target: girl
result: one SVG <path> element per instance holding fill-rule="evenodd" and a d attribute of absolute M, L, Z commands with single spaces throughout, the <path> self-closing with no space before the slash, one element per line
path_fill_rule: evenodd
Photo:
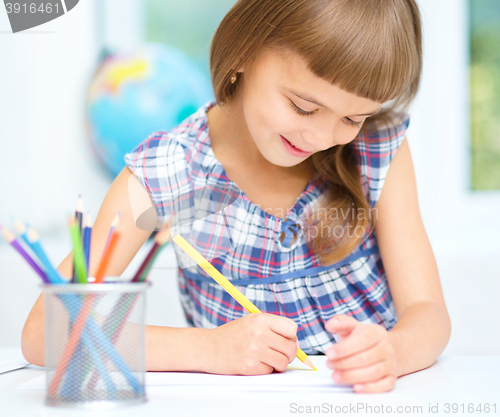
<path fill-rule="evenodd" d="M 191 370 L 227 374 L 260 374 L 283 370 L 295 357 L 297 345 L 309 354 L 325 353 L 335 381 L 354 385 L 355 392 L 378 392 L 392 390 L 397 377 L 430 366 L 443 351 L 450 337 L 450 322 L 442 294 L 436 263 L 419 212 L 413 166 L 405 133 L 409 123 L 408 116 L 395 110 L 409 104 L 417 92 L 421 69 L 421 33 L 419 13 L 414 0 L 239 0 L 223 19 L 212 40 L 210 63 L 215 98 L 170 132 L 155 132 L 125 157 L 127 166 L 116 178 L 104 200 L 94 226 L 90 270 L 94 273 L 113 217 L 120 211 L 122 239 L 108 275 L 120 275 L 159 221 L 162 225 L 173 215 L 176 222 L 218 270 L 235 284 L 264 314 L 248 315 L 227 293 L 198 267 L 187 262 L 178 251 L 181 301 L 191 328 L 146 327 L 148 370 Z M 43 364 L 42 298 L 38 299 L 23 328 L 22 349 L 28 362 Z M 194 216 L 203 201 L 205 190 L 230 190 L 231 202 L 224 207 L 223 216 Z M 62 274 L 70 277 L 72 261 L 71 254 L 58 266 Z"/>

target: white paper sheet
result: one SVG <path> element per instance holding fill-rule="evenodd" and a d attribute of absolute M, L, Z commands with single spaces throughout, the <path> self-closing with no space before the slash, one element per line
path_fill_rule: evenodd
<path fill-rule="evenodd" d="M 2 365 L 0 363 L 0 374 L 8 372 L 15 370 L 24 368 L 30 364 L 27 362 L 12 362 Z"/>
<path fill-rule="evenodd" d="M 295 392 L 312 391 L 316 392 L 335 391 L 352 391 L 352 387 L 348 385 L 340 385 L 334 382 L 331 376 L 333 371 L 326 367 L 326 356 L 309 356 L 318 370 L 313 371 L 297 359 L 289 365 L 285 372 L 253 376 L 216 375 L 212 374 L 189 372 L 146 372 L 146 388 L 159 389 L 163 387 L 170 389 L 179 388 L 198 390 L 249 391 L 284 392 Z M 46 379 L 44 374 L 22 384 L 17 388 L 23 390 L 34 390 L 38 391 L 45 390 Z"/>
<path fill-rule="evenodd" d="M 158 387 L 191 386 L 198 389 L 212 387 L 216 386 L 221 388 L 234 390 L 240 387 L 245 389 L 270 391 L 295 390 L 322 390 L 326 389 L 333 390 L 347 390 L 352 391 L 351 386 L 341 385 L 334 382 L 332 378 L 332 370 L 326 367 L 326 356 L 309 356 L 318 370 L 316 371 L 312 370 L 302 363 L 297 359 L 289 365 L 287 370 L 282 373 L 275 373 L 263 375 L 249 376 L 214 375 L 214 374 L 179 372 L 148 372 L 146 376 L 146 383 L 148 387 Z"/>

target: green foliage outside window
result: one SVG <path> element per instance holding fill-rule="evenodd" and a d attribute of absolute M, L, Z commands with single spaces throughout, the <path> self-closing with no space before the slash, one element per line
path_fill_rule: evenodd
<path fill-rule="evenodd" d="M 211 40 L 219 23 L 235 2 L 235 0 L 189 0 L 185 1 L 175 0 L 145 0 L 146 22 L 146 41 L 164 43 L 182 50 L 187 53 L 197 61 L 202 69 L 209 73 L 209 52 Z"/>
<path fill-rule="evenodd" d="M 469 0 L 470 10 L 470 42 L 471 133 L 470 153 L 471 161 L 471 190 L 489 190 L 500 189 L 500 0 Z M 197 61 L 202 69 L 209 73 L 209 50 L 211 39 L 220 21 L 236 0 L 212 0 L 208 1 L 194 0 L 183 1 L 175 0 L 145 0 L 146 14 L 146 41 L 165 43 L 185 51 Z"/>
<path fill-rule="evenodd" d="M 470 0 L 470 62 L 471 114 L 471 186 L 472 190 L 500 190 L 500 0 Z"/>

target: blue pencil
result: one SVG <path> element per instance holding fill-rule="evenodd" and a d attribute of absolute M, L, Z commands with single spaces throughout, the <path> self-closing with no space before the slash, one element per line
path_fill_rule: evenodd
<path fill-rule="evenodd" d="M 49 260 L 39 240 L 39 237 L 37 233 L 33 228 L 29 228 L 26 241 L 33 251 L 38 257 L 45 268 L 48 276 L 52 284 L 66 284 L 67 282 L 62 277 L 59 272 L 55 269 Z"/>
<path fill-rule="evenodd" d="M 91 234 L 92 233 L 91 218 L 90 212 L 88 212 L 86 218 L 85 225 L 83 233 L 83 246 L 85 262 L 86 262 L 87 271 L 89 271 L 90 252 Z"/>
<path fill-rule="evenodd" d="M 97 342 L 99 346 L 116 366 L 124 375 L 127 381 L 132 387 L 136 393 L 141 389 L 140 385 L 128 366 L 123 360 L 102 330 L 95 322 L 93 317 L 89 317 L 86 326 L 90 332 L 90 337 L 85 336 L 82 341 L 89 351 L 96 349 L 95 342 Z M 58 271 L 52 266 L 39 241 L 39 237 L 35 230 L 30 228 L 27 233 L 22 223 L 18 222 L 17 227 L 23 239 L 38 257 L 40 261 L 51 273 L 47 276 L 39 274 L 45 282 L 64 284 L 68 284 L 60 275 Z M 59 297 L 64 303 L 70 315 L 71 321 L 74 321 L 80 312 L 82 303 L 78 296 L 74 294 L 60 294 Z M 110 380 L 106 377 L 107 371 L 103 364 L 98 362 L 96 365 L 99 371 L 109 388 Z M 13 235 L 8 233 L 8 231 L 2 227 L 1 229 L 3 233 L 10 242 L 14 240 L 18 244 L 14 246 L 18 251 L 22 248 Z"/>

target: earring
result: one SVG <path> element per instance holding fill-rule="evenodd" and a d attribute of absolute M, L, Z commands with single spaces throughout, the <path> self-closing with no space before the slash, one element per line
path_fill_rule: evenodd
<path fill-rule="evenodd" d="M 237 78 L 236 74 L 233 74 L 230 80 L 231 84 L 234 84 L 235 83 Z"/>

